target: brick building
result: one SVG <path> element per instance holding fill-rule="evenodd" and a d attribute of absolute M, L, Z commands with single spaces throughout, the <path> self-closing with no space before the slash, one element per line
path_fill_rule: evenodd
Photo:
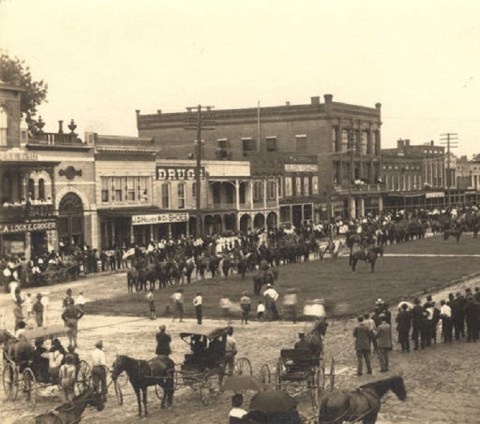
<path fill-rule="evenodd" d="M 324 211 L 329 215 L 333 213 L 345 213 L 351 216 L 363 215 L 368 210 L 374 211 L 382 208 L 382 188 L 379 183 L 380 174 L 381 126 L 381 105 L 377 104 L 372 108 L 335 102 L 332 95 L 325 95 L 322 104 L 319 97 L 312 97 L 310 104 L 254 108 L 219 110 L 215 112 L 216 128 L 204 134 L 204 159 L 272 161 L 278 154 L 303 155 L 316 157 L 315 163 L 303 163 L 308 167 L 296 167 L 297 172 L 308 172 L 308 193 L 302 188 L 306 182 L 302 175 L 291 175 L 295 180 L 295 193 L 302 192 L 300 204 L 311 203 L 314 210 L 310 212 L 302 206 L 303 216 L 311 216 L 316 219 Z M 163 113 L 159 110 L 156 114 L 142 114 L 137 110 L 137 128 L 141 137 L 152 137 L 165 158 L 185 159 L 192 156 L 194 149 L 192 133 L 184 130 L 188 113 Z M 289 177 L 280 179 L 279 193 L 289 193 Z M 286 220 L 297 221 L 301 214 L 292 209 L 291 216 L 283 215 Z M 311 192 L 313 173 L 318 179 L 318 193 Z M 253 167 L 252 171 L 254 176 L 257 168 Z"/>

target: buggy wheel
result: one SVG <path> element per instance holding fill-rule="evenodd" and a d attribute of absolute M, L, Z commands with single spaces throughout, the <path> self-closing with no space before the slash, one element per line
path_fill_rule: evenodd
<path fill-rule="evenodd" d="M 81 359 L 79 366 L 76 379 L 75 385 L 74 387 L 76 396 L 85 392 L 91 385 L 91 370 L 89 364 L 85 361 Z"/>
<path fill-rule="evenodd" d="M 216 374 L 205 375 L 200 388 L 200 395 L 202 403 L 206 406 L 211 405 L 219 394 L 221 389 L 220 384 L 219 376 Z"/>
<path fill-rule="evenodd" d="M 282 377 L 283 375 L 284 370 L 284 366 L 282 361 L 280 357 L 277 362 L 276 368 L 275 379 L 275 388 L 278 390 L 282 389 L 281 388 Z"/>
<path fill-rule="evenodd" d="M 5 394 L 7 400 L 14 400 L 17 398 L 18 390 L 18 371 L 16 367 L 11 362 L 6 362 L 3 371 L 3 386 Z"/>
<path fill-rule="evenodd" d="M 22 388 L 23 396 L 27 405 L 28 409 L 32 411 L 35 408 L 37 400 L 37 386 L 35 377 L 32 370 L 30 368 L 26 368 L 22 374 Z"/>
<path fill-rule="evenodd" d="M 247 375 L 252 376 L 252 367 L 250 361 L 246 358 L 241 357 L 243 358 L 238 358 L 235 362 L 233 372 L 234 375 Z"/>
<path fill-rule="evenodd" d="M 266 388 L 270 385 L 271 379 L 271 375 L 270 370 L 268 364 L 264 364 L 260 369 L 260 379 Z"/>
<path fill-rule="evenodd" d="M 316 367 L 313 372 L 313 382 L 309 388 L 312 405 L 313 408 L 316 409 L 319 407 L 319 401 L 323 394 L 324 389 L 325 381 L 324 369 L 320 367 Z"/>
<path fill-rule="evenodd" d="M 332 356 L 330 367 L 329 378 L 329 383 L 330 385 L 329 390 L 332 391 L 334 390 L 335 384 L 335 367 L 336 365 L 335 360 Z"/>
<path fill-rule="evenodd" d="M 123 404 L 123 394 L 121 389 L 121 385 L 117 380 L 113 382 L 114 386 L 115 394 L 118 404 L 121 405 Z"/>

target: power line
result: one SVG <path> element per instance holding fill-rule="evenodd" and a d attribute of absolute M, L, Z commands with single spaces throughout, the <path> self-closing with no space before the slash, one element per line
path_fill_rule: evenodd
<path fill-rule="evenodd" d="M 441 144 L 447 147 L 447 199 L 449 210 L 451 207 L 451 202 L 450 191 L 452 175 L 451 174 L 451 158 L 450 149 L 458 147 L 458 133 L 445 133 L 440 135 L 440 144 Z"/>

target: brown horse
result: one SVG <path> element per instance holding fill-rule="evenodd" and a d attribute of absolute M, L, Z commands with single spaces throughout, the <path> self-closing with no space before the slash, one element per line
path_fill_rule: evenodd
<path fill-rule="evenodd" d="M 162 386 L 164 393 L 160 407 L 164 408 L 166 402 L 169 407 L 172 404 L 174 391 L 174 364 L 172 360 L 165 356 L 156 356 L 152 361 L 138 360 L 127 356 L 119 355 L 113 364 L 112 369 L 112 380 L 115 382 L 120 374 L 125 371 L 137 397 L 138 411 L 138 415 L 142 416 L 141 399 L 141 394 L 143 395 L 144 415 L 148 416 L 147 405 L 147 387 L 157 385 Z"/>
<path fill-rule="evenodd" d="M 363 385 L 353 391 L 335 390 L 329 393 L 322 398 L 320 407 L 319 424 L 341 424 L 346 421 L 351 423 L 358 422 L 365 424 L 375 424 L 381 405 L 381 398 L 390 390 L 397 395 L 400 400 L 405 400 L 407 394 L 402 376 L 394 376 Z"/>

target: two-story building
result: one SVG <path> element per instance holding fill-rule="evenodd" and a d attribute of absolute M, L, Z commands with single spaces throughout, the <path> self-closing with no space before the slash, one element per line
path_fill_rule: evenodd
<path fill-rule="evenodd" d="M 318 97 L 312 97 L 310 104 L 292 105 L 288 103 L 283 106 L 220 110 L 215 110 L 215 126 L 212 131 L 204 132 L 204 158 L 208 160 L 262 160 L 266 162 L 274 160 L 277 154 L 310 155 L 315 157 L 315 163 L 306 163 L 309 173 L 314 173 L 318 180 L 318 195 L 314 194 L 311 200 L 314 210 L 331 213 L 331 209 L 339 209 L 353 217 L 362 215 L 369 210 L 382 209 L 382 188 L 380 184 L 381 106 L 378 102 L 373 108 L 334 102 L 332 95 L 325 95 L 323 104 Z M 153 138 L 165 157 L 180 159 L 191 157 L 195 153 L 192 133 L 184 130 L 189 118 L 189 112 L 173 113 L 163 113 L 159 110 L 156 114 L 142 114 L 137 110 L 137 126 L 140 136 Z M 292 209 L 291 214 L 297 217 L 283 215 L 285 221 L 297 221 L 301 214 L 297 209 Z M 315 219 L 315 212 L 302 211 L 305 220 L 309 213 Z M 295 187 L 291 191 L 296 190 L 300 175 L 295 175 Z"/>

